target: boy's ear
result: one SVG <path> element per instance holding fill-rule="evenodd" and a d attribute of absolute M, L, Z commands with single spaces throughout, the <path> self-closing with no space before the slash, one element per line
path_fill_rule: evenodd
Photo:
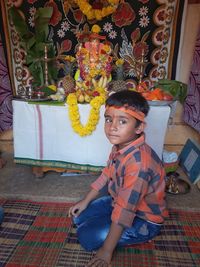
<path fill-rule="evenodd" d="M 143 133 L 145 128 L 146 124 L 145 122 L 141 122 L 139 126 L 137 127 L 136 132 L 138 134 L 139 134 Z"/>

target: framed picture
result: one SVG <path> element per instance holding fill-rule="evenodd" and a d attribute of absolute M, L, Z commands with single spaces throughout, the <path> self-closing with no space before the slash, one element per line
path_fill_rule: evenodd
<path fill-rule="evenodd" d="M 190 182 L 196 184 L 200 178 L 200 145 L 195 142 L 194 140 L 188 139 L 179 156 L 179 164 L 182 168 L 184 172 L 188 175 Z"/>

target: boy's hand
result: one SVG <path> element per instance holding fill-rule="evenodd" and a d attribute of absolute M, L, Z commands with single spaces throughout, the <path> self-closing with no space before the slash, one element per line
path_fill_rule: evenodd
<path fill-rule="evenodd" d="M 86 267 L 107 267 L 111 266 L 110 263 L 112 258 L 113 252 L 116 246 L 118 241 L 120 238 L 123 231 L 123 227 L 113 222 L 112 223 L 109 232 L 106 238 L 102 247 L 97 251 L 96 255 L 89 263 Z"/>
<path fill-rule="evenodd" d="M 80 201 L 73 206 L 69 208 L 68 215 L 69 217 L 73 216 L 76 217 L 87 207 L 87 203 L 83 200 L 81 201 Z"/>
<path fill-rule="evenodd" d="M 69 217 L 73 216 L 77 217 L 84 209 L 86 209 L 89 203 L 98 196 L 99 192 L 93 189 L 91 189 L 84 199 L 76 203 L 74 206 L 70 207 L 69 212 L 68 210 L 68 215 Z"/>

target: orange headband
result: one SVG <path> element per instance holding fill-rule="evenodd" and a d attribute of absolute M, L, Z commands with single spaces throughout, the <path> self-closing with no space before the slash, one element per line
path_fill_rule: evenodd
<path fill-rule="evenodd" d="M 129 107 L 125 107 L 111 106 L 107 106 L 106 109 L 110 108 L 117 109 L 126 113 L 143 122 L 144 122 L 145 116 L 145 114 L 143 112 L 139 111 L 136 109 L 134 110 Z"/>

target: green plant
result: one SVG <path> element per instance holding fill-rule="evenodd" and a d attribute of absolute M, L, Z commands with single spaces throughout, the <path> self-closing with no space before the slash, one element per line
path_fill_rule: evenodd
<path fill-rule="evenodd" d="M 165 91 L 169 92 L 174 98 L 174 99 L 178 100 L 182 103 L 183 103 L 186 97 L 187 93 L 187 84 L 183 83 L 179 81 L 167 79 L 163 79 L 161 80 L 160 80 L 154 84 L 154 87 L 158 87 L 164 90 Z"/>
<path fill-rule="evenodd" d="M 9 14 L 18 33 L 20 37 L 20 44 L 26 53 L 26 64 L 33 78 L 33 87 L 40 87 L 44 86 L 45 82 L 45 63 L 44 56 L 45 46 L 47 47 L 47 51 L 48 59 L 47 63 L 48 65 L 48 81 L 51 82 L 57 80 L 57 69 L 55 63 L 55 51 L 52 40 L 48 40 L 49 32 L 49 21 L 52 15 L 53 11 L 51 7 L 46 7 L 37 9 L 35 16 L 35 23 L 34 32 L 30 31 L 28 27 L 24 17 L 19 10 L 15 7 L 11 7 L 9 10 Z"/>

